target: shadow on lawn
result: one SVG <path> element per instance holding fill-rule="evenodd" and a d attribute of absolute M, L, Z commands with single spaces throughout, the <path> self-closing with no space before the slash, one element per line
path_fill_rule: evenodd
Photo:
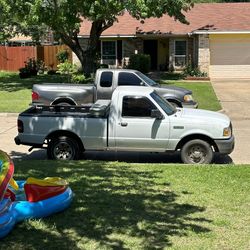
<path fill-rule="evenodd" d="M 51 169 L 44 165 L 49 161 L 40 161 L 37 167 L 32 160 L 32 168 L 22 165 L 22 161 L 16 163 L 16 179 L 25 179 L 29 176 L 41 178 L 43 176 L 60 176 L 68 180 L 75 196 L 71 207 L 62 213 L 54 215 L 42 220 L 46 227 L 32 226 L 32 222 L 24 222 L 17 225 L 11 233 L 1 243 L 1 247 L 13 246 L 10 249 L 86 249 L 86 244 L 89 249 L 129 249 L 139 247 L 143 249 L 161 249 L 172 245 L 169 236 L 185 236 L 187 231 L 191 231 L 195 233 L 206 233 L 211 231 L 203 225 L 212 222 L 200 216 L 205 208 L 186 203 L 181 204 L 176 201 L 181 197 L 171 190 L 171 183 L 158 182 L 164 171 L 155 170 L 143 171 L 132 166 L 109 166 L 107 162 L 95 162 L 89 161 L 77 162 L 63 162 L 60 167 L 55 167 L 55 162 L 51 161 Z M 186 190 L 182 190 L 181 196 L 190 194 Z M 198 213 L 200 217 L 195 217 L 194 213 Z"/>
<path fill-rule="evenodd" d="M 66 77 L 58 75 L 39 75 L 35 77 L 32 77 L 24 79 L 20 79 L 19 75 L 17 74 L 7 74 L 1 77 L 0 78 L 0 91 L 5 91 L 12 92 L 21 90 L 26 89 L 32 89 L 33 84 L 50 83 L 61 83 L 66 82 Z"/>

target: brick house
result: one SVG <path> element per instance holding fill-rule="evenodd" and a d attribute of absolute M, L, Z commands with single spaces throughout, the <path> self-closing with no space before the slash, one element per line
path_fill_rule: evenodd
<path fill-rule="evenodd" d="M 182 70 L 189 63 L 199 67 L 201 71 L 207 72 L 210 77 L 215 78 L 243 78 L 250 77 L 250 3 L 204 3 L 196 5 L 188 12 L 185 15 L 190 24 L 188 25 L 183 24 L 166 15 L 160 18 L 152 18 L 142 21 L 134 19 L 126 12 L 121 16 L 118 17 L 118 21 L 111 27 L 102 33 L 100 44 L 101 58 L 101 63 L 106 63 L 113 67 L 122 67 L 127 61 L 131 54 L 138 53 L 145 53 L 151 55 L 151 62 L 152 70 Z M 88 39 L 90 27 L 90 23 L 84 22 L 80 31 L 79 36 L 82 46 L 86 46 Z"/>

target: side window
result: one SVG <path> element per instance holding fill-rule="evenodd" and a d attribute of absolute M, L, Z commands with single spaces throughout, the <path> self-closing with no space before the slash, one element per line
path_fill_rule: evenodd
<path fill-rule="evenodd" d="M 129 96 L 125 96 L 123 99 L 122 112 L 122 116 L 125 117 L 151 117 L 151 111 L 152 109 L 156 109 L 155 105 L 147 98 L 143 97 L 139 97 L 133 96 L 134 97 Z"/>
<path fill-rule="evenodd" d="M 112 85 L 113 73 L 111 72 L 102 72 L 100 80 L 100 86 L 103 87 L 111 87 Z"/>
<path fill-rule="evenodd" d="M 118 86 L 127 85 L 135 85 L 139 86 L 142 81 L 142 80 L 135 75 L 136 74 L 125 72 L 120 72 L 118 78 Z"/>

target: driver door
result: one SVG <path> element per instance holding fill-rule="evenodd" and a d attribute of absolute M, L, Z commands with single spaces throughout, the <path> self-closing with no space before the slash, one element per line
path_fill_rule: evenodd
<path fill-rule="evenodd" d="M 124 96 L 122 102 L 122 110 L 119 118 L 117 119 L 115 127 L 115 144 L 117 150 L 142 151 L 146 151 L 161 152 L 166 150 L 167 148 L 169 137 L 169 120 L 167 116 L 162 119 L 159 119 L 151 117 L 151 111 L 157 108 L 151 100 L 144 96 Z"/>

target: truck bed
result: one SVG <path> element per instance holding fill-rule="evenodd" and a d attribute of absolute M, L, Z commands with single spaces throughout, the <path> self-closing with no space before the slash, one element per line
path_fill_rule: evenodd
<path fill-rule="evenodd" d="M 58 116 L 62 117 L 69 116 L 81 116 L 92 117 L 103 118 L 107 117 L 109 111 L 110 101 L 108 100 L 97 100 L 93 105 L 79 106 L 67 106 L 51 105 L 49 106 L 45 105 L 41 105 L 33 106 L 20 114 L 20 116 L 51 116 L 53 117 Z"/>

